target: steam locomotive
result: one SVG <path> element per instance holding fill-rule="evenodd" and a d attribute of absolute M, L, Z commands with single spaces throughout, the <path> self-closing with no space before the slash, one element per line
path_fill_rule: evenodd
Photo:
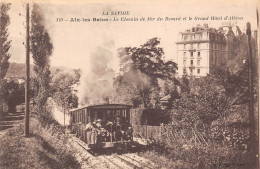
<path fill-rule="evenodd" d="M 127 149 L 131 148 L 133 141 L 133 133 L 132 128 L 130 124 L 130 110 L 131 106 L 124 104 L 100 104 L 98 105 L 92 105 L 84 107 L 74 109 L 70 110 L 70 124 L 72 132 L 83 141 L 87 144 L 90 149 L 118 148 L 123 148 Z"/>

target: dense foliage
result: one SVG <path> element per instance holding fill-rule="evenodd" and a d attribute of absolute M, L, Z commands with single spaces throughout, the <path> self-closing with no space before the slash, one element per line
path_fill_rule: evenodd
<path fill-rule="evenodd" d="M 248 148 L 250 144 L 249 137 L 250 126 L 248 117 L 249 113 L 248 105 L 249 101 L 248 82 L 249 77 L 248 68 L 248 49 L 247 36 L 242 33 L 240 35 L 233 37 L 233 41 L 231 45 L 232 49 L 226 64 L 219 67 L 215 67 L 211 68 L 211 73 L 205 77 L 197 79 L 186 77 L 179 79 L 179 83 L 181 91 L 180 98 L 173 100 L 170 107 L 172 108 L 171 113 L 172 123 L 161 127 L 159 131 L 163 131 L 160 138 L 150 145 L 153 150 L 144 153 L 143 155 L 155 161 L 159 168 L 221 168 L 225 167 L 232 168 L 256 168 L 255 164 Z M 254 92 L 255 121 L 257 121 L 258 107 L 257 103 L 258 99 L 258 73 L 257 46 L 256 39 L 252 37 L 251 45 L 252 43 L 253 63 L 252 68 Z"/>
<path fill-rule="evenodd" d="M 76 95 L 76 91 L 75 93 L 71 90 L 73 90 L 73 85 L 77 85 L 77 81 L 78 82 L 80 77 L 79 70 L 73 70 L 72 72 L 68 72 L 57 69 L 57 71 L 52 74 L 54 74 L 52 78 L 51 89 L 52 87 L 52 97 L 57 104 L 63 108 L 68 109 L 72 108 L 76 108 L 78 105 L 78 98 Z"/>
<path fill-rule="evenodd" d="M 173 101 L 173 109 L 176 109 L 182 117 L 183 123 L 187 123 L 192 126 L 198 121 L 202 121 L 202 123 L 206 125 L 210 125 L 212 121 L 216 120 L 219 118 L 224 118 L 230 105 L 230 100 L 225 94 L 225 90 L 223 86 L 217 82 L 215 78 L 211 76 L 208 76 L 203 78 L 197 79 L 191 82 L 192 87 L 190 93 L 183 93 L 180 99 Z"/>
<path fill-rule="evenodd" d="M 8 107 L 8 111 L 10 112 L 14 112 L 17 110 L 15 109 L 18 104 L 24 103 L 24 92 L 25 94 L 24 87 L 24 83 L 19 83 L 18 81 L 12 80 L 4 80 L 2 84 L 2 87 L 6 90 L 3 90 L 2 95 L 5 102 L 7 103 Z"/>
<path fill-rule="evenodd" d="M 0 80 L 3 80 L 7 72 L 9 66 L 9 62 L 8 61 L 10 57 L 11 56 L 9 52 L 8 52 L 11 46 L 11 41 L 7 39 L 9 34 L 8 31 L 8 26 L 10 23 L 10 18 L 8 14 L 7 13 L 10 8 L 10 4 L 2 3 L 1 2 L 0 21 L 0 58 Z"/>
<path fill-rule="evenodd" d="M 11 41 L 7 39 L 9 34 L 8 31 L 8 26 L 10 23 L 10 18 L 7 12 L 10 8 L 10 4 L 2 3 L 0 3 L 0 26 L 0 113 L 3 113 L 2 112 L 2 105 L 3 105 L 2 101 L 4 101 L 1 99 L 8 99 L 3 97 L 5 97 L 3 93 L 4 91 L 4 77 L 5 77 L 9 66 L 9 62 L 8 61 L 10 57 L 11 56 L 9 52 L 8 52 L 11 46 Z M 1 117 L 1 114 L 0 115 Z"/>
<path fill-rule="evenodd" d="M 51 82 L 50 61 L 50 57 L 52 53 L 53 47 L 49 34 L 45 27 L 45 23 L 42 10 L 38 4 L 34 4 L 33 6 L 31 20 L 31 46 L 32 58 L 33 56 L 35 67 L 34 65 L 34 70 L 36 77 L 37 84 L 36 91 L 36 104 L 37 110 L 40 114 L 43 110 L 44 112 L 46 102 L 48 97 L 50 96 L 50 87 L 49 83 Z"/>
<path fill-rule="evenodd" d="M 164 62 L 163 58 L 164 54 L 163 49 L 159 46 L 160 42 L 158 38 L 154 38 L 149 40 L 143 45 L 139 47 L 130 47 L 122 48 L 118 50 L 118 54 L 120 59 L 120 66 L 121 70 L 120 75 L 117 76 L 114 82 L 114 86 L 117 92 L 118 100 L 126 102 L 134 105 L 134 107 L 143 107 L 145 108 L 150 107 L 154 107 L 158 106 L 159 100 L 160 88 L 158 80 L 161 79 L 165 80 L 169 80 L 175 79 L 175 75 L 177 68 L 177 64 L 171 61 Z"/>

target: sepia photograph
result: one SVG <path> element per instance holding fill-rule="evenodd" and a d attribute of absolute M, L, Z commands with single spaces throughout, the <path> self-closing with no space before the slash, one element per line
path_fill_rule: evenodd
<path fill-rule="evenodd" d="M 259 169 L 259 161 L 259 23 L 259 0 L 189 0 L 184 2 L 175 0 L 108 1 L 100 0 L 55 0 L 51 1 L 35 0 L 1 0 L 0 6 L 0 169 L 224 169 Z"/>

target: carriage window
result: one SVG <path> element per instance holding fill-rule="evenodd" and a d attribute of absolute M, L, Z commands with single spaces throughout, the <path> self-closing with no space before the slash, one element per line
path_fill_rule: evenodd
<path fill-rule="evenodd" d="M 86 122 L 85 121 L 84 114 L 85 116 L 85 111 L 83 109 L 82 111 L 82 123 Z"/>
<path fill-rule="evenodd" d="M 88 123 L 90 119 L 90 116 L 89 118 L 90 114 L 88 109 L 86 109 L 86 123 Z"/>
<path fill-rule="evenodd" d="M 106 115 L 107 121 L 113 122 L 113 115 L 112 110 L 107 110 L 107 114 Z"/>
<path fill-rule="evenodd" d="M 91 122 L 93 122 L 95 118 L 95 113 L 92 109 L 89 113 L 90 113 L 90 118 Z"/>
<path fill-rule="evenodd" d="M 81 122 L 81 118 L 82 118 L 81 114 L 82 114 L 80 110 L 79 112 L 79 122 Z"/>
<path fill-rule="evenodd" d="M 127 110 L 126 108 L 125 112 L 126 110 L 126 117 L 128 122 L 130 123 L 130 113 L 129 109 Z"/>
<path fill-rule="evenodd" d="M 103 115 L 102 110 L 98 110 L 97 113 L 97 119 L 101 119 L 102 120 L 103 119 Z"/>
<path fill-rule="evenodd" d="M 126 118 L 126 110 L 122 110 L 124 118 L 125 116 Z"/>
<path fill-rule="evenodd" d="M 82 113 L 82 123 L 85 123 L 85 110 L 83 108 Z"/>
<path fill-rule="evenodd" d="M 83 124 L 84 114 L 84 110 L 82 110 L 81 113 L 81 121 Z"/>
<path fill-rule="evenodd" d="M 87 123 L 87 110 L 85 108 L 84 113 L 84 123 Z"/>

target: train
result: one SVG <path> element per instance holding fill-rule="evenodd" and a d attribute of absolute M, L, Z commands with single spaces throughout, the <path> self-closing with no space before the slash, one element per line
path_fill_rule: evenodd
<path fill-rule="evenodd" d="M 85 142 L 90 149 L 94 150 L 110 148 L 122 149 L 127 150 L 132 148 L 133 142 L 133 132 L 132 127 L 130 123 L 130 113 L 131 105 L 123 104 L 100 104 L 96 105 L 91 105 L 83 107 L 70 110 L 70 124 L 71 132 L 74 134 L 84 142 Z"/>

